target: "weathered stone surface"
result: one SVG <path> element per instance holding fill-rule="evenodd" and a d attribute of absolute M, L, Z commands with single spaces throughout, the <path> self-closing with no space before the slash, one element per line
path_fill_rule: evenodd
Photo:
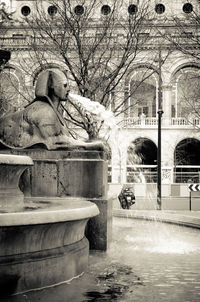
<path fill-rule="evenodd" d="M 82 273 L 86 270 L 88 263 L 89 243 L 85 236 L 85 229 L 88 219 L 99 213 L 97 206 L 85 200 L 76 198 L 49 198 L 47 200 L 30 197 L 25 203 L 26 211 L 13 213 L 0 213 L 0 285 L 5 294 L 17 293 L 29 290 L 52 285 L 68 280 Z M 2 294 L 2 289 L 0 295 Z"/>
<path fill-rule="evenodd" d="M 106 251 L 109 247 L 112 237 L 112 204 L 111 200 L 95 199 L 90 200 L 97 205 L 99 209 L 100 213 L 99 215 L 90 219 L 88 223 L 86 231 L 86 235 L 89 240 L 90 244 L 90 249 Z"/>
<path fill-rule="evenodd" d="M 33 289 L 44 287 L 68 280 L 82 273 L 86 270 L 88 263 L 88 255 L 89 251 L 88 240 L 83 236 L 85 227 L 87 220 L 84 220 L 80 229 L 80 224 L 64 222 L 53 225 L 52 224 L 42 225 L 27 226 L 16 229 L 16 227 L 2 228 L 1 231 L 7 235 L 4 244 L 4 253 L 6 254 L 0 256 L 0 281 L 7 279 L 4 285 L 5 294 L 7 293 L 11 286 L 11 278 L 14 285 L 13 292 L 9 293 L 17 293 Z M 74 238 L 71 243 L 66 243 L 71 241 L 70 238 Z M 55 240 L 56 244 L 50 244 Z M 65 232 L 67 228 L 70 232 Z"/>
<path fill-rule="evenodd" d="M 10 211 L 14 211 L 19 209 L 23 209 L 24 203 L 24 195 L 20 190 L 18 185 L 20 176 L 24 171 L 28 167 L 33 165 L 33 162 L 31 158 L 27 156 L 18 156 L 14 155 L 0 154 L 0 211 L 5 210 Z"/>
<path fill-rule="evenodd" d="M 100 213 L 97 206 L 82 198 L 53 198 L 48 197 L 46 201 L 42 198 L 34 200 L 34 196 L 24 202 L 24 195 L 19 189 L 18 185 L 19 179 L 23 171 L 33 163 L 32 159 L 27 156 L 0 154 L 0 206 L 1 204 L 0 216 L 0 298 L 2 294 L 9 295 L 29 290 L 53 285 L 70 279 L 82 273 L 86 270 L 88 264 L 89 244 L 85 236 L 85 229 L 88 219 Z M 30 182 L 30 178 L 26 182 Z"/>
<path fill-rule="evenodd" d="M 107 165 L 105 152 L 99 151 L 79 150 L 69 151 L 63 150 L 51 151 L 38 149 L 16 150 L 7 149 L 1 151 L 13 153 L 29 155 L 34 160 L 34 166 L 25 172 L 21 178 L 21 189 L 26 188 L 24 192 L 26 196 L 61 197 L 83 197 L 97 204 L 100 211 L 100 215 L 94 218 L 92 218 L 87 229 L 87 236 L 90 242 L 90 249 L 105 250 L 108 248 L 111 239 L 112 219 L 112 204 L 111 200 L 107 200 Z"/>
<path fill-rule="evenodd" d="M 34 160 L 34 166 L 22 176 L 20 187 L 26 189 L 25 195 L 35 196 L 74 196 L 78 197 L 106 199 L 107 197 L 107 163 L 105 159 L 105 153 L 100 151 L 68 151 L 62 150 L 52 151 L 36 149 L 18 150 L 12 150 L 8 149 L 1 152 L 28 155 Z M 26 187 L 24 184 L 25 181 Z"/>

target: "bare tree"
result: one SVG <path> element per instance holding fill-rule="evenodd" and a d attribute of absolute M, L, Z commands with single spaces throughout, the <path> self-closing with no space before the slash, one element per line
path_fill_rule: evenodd
<path fill-rule="evenodd" d="M 168 20 L 168 24 L 172 24 L 171 25 L 170 29 L 165 30 L 162 34 L 161 30 L 159 33 L 165 40 L 167 45 L 174 51 L 179 51 L 187 57 L 192 60 L 188 61 L 187 71 L 180 74 L 177 81 L 178 109 L 177 116 L 185 118 L 185 119 L 188 124 L 192 124 L 195 128 L 199 128 L 198 120 L 200 117 L 200 92 L 199 88 L 200 76 L 200 71 L 197 66 L 200 62 L 200 37 L 199 33 L 200 27 L 200 21 L 199 14 L 196 7 L 188 2 L 183 5 L 183 10 L 184 14 L 177 16 L 171 16 L 170 20 Z M 193 64 L 189 63 L 193 61 Z"/>
<path fill-rule="evenodd" d="M 42 70 L 51 65 L 55 58 L 59 60 L 61 64 L 61 69 L 66 70 L 73 86 L 77 93 L 94 101 L 97 101 L 106 108 L 115 103 L 112 109 L 116 114 L 127 110 L 126 101 L 123 97 L 117 98 L 118 92 L 122 90 L 121 85 L 122 81 L 130 70 L 136 58 L 143 50 L 143 46 L 147 42 L 151 28 L 147 26 L 145 26 L 150 14 L 149 0 L 138 2 L 138 5 L 130 5 L 121 15 L 118 7 L 123 7 L 123 0 L 113 0 L 111 6 L 107 5 L 102 5 L 100 0 L 93 0 L 91 1 L 83 0 L 76 5 L 74 0 L 64 0 L 56 1 L 52 0 L 47 10 L 41 1 L 36 2 L 34 17 L 26 18 L 26 32 L 29 44 L 29 59 L 25 61 L 21 64 L 25 70 L 31 74 L 31 65 L 38 63 Z M 102 125 L 100 125 L 98 130 L 96 123 L 91 124 L 91 117 L 84 114 L 79 106 L 72 104 L 64 108 L 70 121 L 86 130 L 90 138 L 97 135 Z M 128 94 L 134 94 L 133 88 Z M 72 111 L 69 110 L 73 107 Z"/>
<path fill-rule="evenodd" d="M 186 3 L 185 6 L 185 14 L 180 16 L 181 17 L 176 16 L 172 16 L 172 20 L 171 21 L 173 26 L 172 27 L 173 33 L 169 31 L 170 32 L 165 32 L 165 37 L 170 43 L 173 48 L 180 51 L 185 54 L 198 60 L 200 60 L 200 54 L 199 50 L 200 48 L 200 37 L 199 32 L 200 24 L 200 20 L 198 12 L 196 11 L 190 3 Z"/>

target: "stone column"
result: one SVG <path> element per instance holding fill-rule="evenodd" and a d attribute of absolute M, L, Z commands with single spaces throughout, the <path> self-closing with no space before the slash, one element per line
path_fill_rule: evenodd
<path fill-rule="evenodd" d="M 163 125 L 167 125 L 166 126 L 171 124 L 171 106 L 172 90 L 172 85 L 164 85 L 162 86 L 163 96 L 163 112 L 164 110 L 163 119 Z"/>

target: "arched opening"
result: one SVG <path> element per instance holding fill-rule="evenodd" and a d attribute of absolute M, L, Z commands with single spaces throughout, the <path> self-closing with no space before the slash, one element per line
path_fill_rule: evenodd
<path fill-rule="evenodd" d="M 132 183 L 145 182 L 152 183 L 157 181 L 157 168 L 156 164 L 157 156 L 157 147 L 154 142 L 149 139 L 145 138 L 138 138 L 129 145 L 127 152 L 127 183 Z"/>
<path fill-rule="evenodd" d="M 175 165 L 174 178 L 174 182 L 179 183 L 198 183 L 200 178 L 200 158 L 199 154 L 200 146 L 200 141 L 196 139 L 192 138 L 188 138 L 183 140 L 178 143 L 175 149 L 174 157 Z"/>
<path fill-rule="evenodd" d="M 0 77 L 0 116 L 4 115 L 5 114 L 14 112 L 23 107 L 23 102 L 22 97 L 20 93 L 20 79 L 20 74 L 15 69 L 8 67 L 1 72 Z"/>
<path fill-rule="evenodd" d="M 130 78 L 125 89 L 125 93 L 126 115 L 130 118 L 137 119 L 142 116 L 146 118 L 156 118 L 157 106 L 157 94 L 158 86 L 157 75 L 155 71 L 151 68 L 145 67 L 140 68 L 136 69 Z"/>
<path fill-rule="evenodd" d="M 199 113 L 198 115 L 199 110 L 200 90 L 200 69 L 195 66 L 186 66 L 180 70 L 176 73 L 173 88 L 172 109 L 171 113 L 173 118 L 184 118 L 187 123 L 195 123 L 195 119 L 199 119 Z"/>

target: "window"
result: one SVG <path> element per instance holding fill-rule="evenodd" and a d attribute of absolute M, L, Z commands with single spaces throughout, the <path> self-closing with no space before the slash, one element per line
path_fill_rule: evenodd
<path fill-rule="evenodd" d="M 199 112 L 200 108 L 199 104 L 200 94 L 200 69 L 194 66 L 188 67 L 190 66 L 183 68 L 176 74 L 173 92 L 172 111 L 173 115 L 171 116 L 177 118 L 177 117 L 186 118 L 186 120 L 189 120 L 189 116 L 191 118 L 192 114 L 194 119 L 195 115 L 194 112 Z"/>
<path fill-rule="evenodd" d="M 138 9 L 136 5 L 132 4 L 131 5 L 130 4 L 128 8 L 128 12 L 131 16 L 132 15 L 136 14 Z"/>
<path fill-rule="evenodd" d="M 111 11 L 111 9 L 109 5 L 103 5 L 101 9 L 101 13 L 104 15 L 109 15 Z"/>
<path fill-rule="evenodd" d="M 48 9 L 48 14 L 51 16 L 55 16 L 57 12 L 57 7 L 55 6 L 49 6 Z"/>
<path fill-rule="evenodd" d="M 84 11 L 84 7 L 81 5 L 77 5 L 74 9 L 75 14 L 78 15 L 83 15 Z"/>
<path fill-rule="evenodd" d="M 165 11 L 165 6 L 162 4 L 158 4 L 155 6 L 155 10 L 157 14 L 163 14 Z"/>
<path fill-rule="evenodd" d="M 191 13 L 193 11 L 193 7 L 192 4 L 188 3 L 185 3 L 183 6 L 183 12 L 186 13 Z"/>
<path fill-rule="evenodd" d="M 19 94 L 20 88 L 20 81 L 19 76 L 14 69 L 5 68 L 1 73 L 0 76 L 0 93 L 1 97 L 0 110 L 0 115 L 10 112 L 14 112 L 19 108 L 24 105 L 21 101 L 22 99 L 20 92 Z"/>
<path fill-rule="evenodd" d="M 23 16 L 28 16 L 30 14 L 31 10 L 29 6 L 24 6 L 21 8 L 21 12 Z"/>
<path fill-rule="evenodd" d="M 139 68 L 132 76 L 130 80 L 128 89 L 126 97 L 127 100 L 128 98 L 127 105 L 127 113 L 129 117 L 138 118 L 141 114 L 145 114 L 146 117 L 156 117 L 157 99 L 157 85 L 158 85 L 155 77 L 151 69 L 147 69 Z"/>

